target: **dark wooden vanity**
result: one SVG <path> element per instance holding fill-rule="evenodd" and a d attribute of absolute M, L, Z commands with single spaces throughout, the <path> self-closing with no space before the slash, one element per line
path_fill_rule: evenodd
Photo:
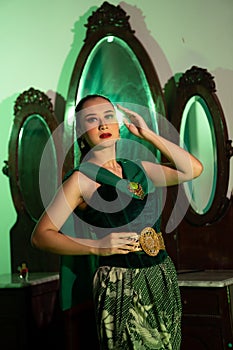
<path fill-rule="evenodd" d="M 183 337 L 181 349 L 197 350 L 224 350 L 233 348 L 233 270 L 204 270 L 204 271 L 184 273 L 179 273 L 178 276 L 182 300 L 183 313 L 182 328 Z"/>
<path fill-rule="evenodd" d="M 59 276 L 55 273 L 29 273 L 28 281 L 25 281 L 19 277 L 19 274 L 10 274 L 0 275 L 0 320 L 1 348 L 9 350 L 24 349 L 24 350 L 61 348 L 63 331 L 61 332 L 62 319 L 59 309 L 58 291 L 59 289 Z"/>

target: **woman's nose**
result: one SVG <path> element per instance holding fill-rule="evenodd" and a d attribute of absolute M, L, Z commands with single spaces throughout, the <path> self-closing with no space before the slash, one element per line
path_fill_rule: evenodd
<path fill-rule="evenodd" d="M 100 121 L 99 126 L 99 130 L 104 130 L 108 128 L 107 124 L 102 121 Z"/>

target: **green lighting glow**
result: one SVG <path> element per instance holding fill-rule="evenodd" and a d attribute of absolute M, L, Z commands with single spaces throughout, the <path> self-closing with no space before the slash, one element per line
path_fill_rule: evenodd
<path fill-rule="evenodd" d="M 100 40 L 94 47 L 89 55 L 83 70 L 78 89 L 77 98 L 77 102 L 86 95 L 96 93 L 109 97 L 113 103 L 119 103 L 130 109 L 134 110 L 143 116 L 149 127 L 158 132 L 156 117 L 156 107 L 152 98 L 150 88 L 141 65 L 133 51 L 125 41 L 115 36 L 107 36 Z M 135 140 L 135 137 L 131 135 L 120 121 L 121 129 L 121 137 Z M 148 150 L 147 159 L 151 158 L 150 151 L 150 146 L 142 141 L 140 141 Z M 121 121 L 122 117 L 119 112 L 118 116 Z M 135 158 L 137 154 L 133 154 L 132 157 Z M 156 158 L 160 158 L 159 153 Z"/>
<path fill-rule="evenodd" d="M 202 162 L 204 169 L 200 177 L 192 181 L 185 184 L 185 190 L 193 209 L 199 214 L 204 214 L 208 211 L 212 204 L 216 188 L 216 182 L 217 164 L 216 141 L 213 124 L 209 109 L 204 100 L 199 96 L 193 96 L 186 105 L 183 113 L 180 131 L 181 138 L 183 142 L 182 146 L 186 147 L 188 150 Z"/>

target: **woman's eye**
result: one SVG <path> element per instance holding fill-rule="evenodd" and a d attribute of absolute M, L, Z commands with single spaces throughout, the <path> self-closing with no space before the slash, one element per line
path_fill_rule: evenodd
<path fill-rule="evenodd" d="M 105 117 L 107 120 L 112 119 L 115 117 L 114 114 L 108 114 L 110 115 L 106 115 Z"/>
<path fill-rule="evenodd" d="M 91 124 L 92 123 L 96 123 L 97 122 L 97 118 L 95 117 L 89 117 L 91 118 L 87 118 L 86 121 L 86 122 Z"/>

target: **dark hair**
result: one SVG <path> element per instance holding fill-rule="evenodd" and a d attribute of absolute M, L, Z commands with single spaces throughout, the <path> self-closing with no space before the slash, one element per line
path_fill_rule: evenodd
<path fill-rule="evenodd" d="M 75 111 L 77 113 L 83 109 L 84 109 L 84 104 L 88 101 L 92 99 L 98 98 L 102 98 L 105 99 L 105 100 L 113 105 L 110 99 L 107 97 L 103 95 L 99 94 L 91 94 L 87 95 L 80 100 L 76 106 Z"/>
<path fill-rule="evenodd" d="M 80 100 L 76 106 L 75 110 L 76 116 L 76 132 L 78 136 L 79 132 L 78 134 L 78 128 L 80 127 L 78 115 L 80 111 L 84 109 L 84 106 L 87 101 L 98 98 L 101 98 L 105 100 L 111 104 L 114 107 L 110 99 L 107 97 L 103 95 L 99 94 L 88 94 Z M 77 140 L 81 152 L 81 156 L 80 161 L 83 159 L 86 154 L 90 151 L 90 147 L 86 141 L 82 137 L 78 137 Z"/>

